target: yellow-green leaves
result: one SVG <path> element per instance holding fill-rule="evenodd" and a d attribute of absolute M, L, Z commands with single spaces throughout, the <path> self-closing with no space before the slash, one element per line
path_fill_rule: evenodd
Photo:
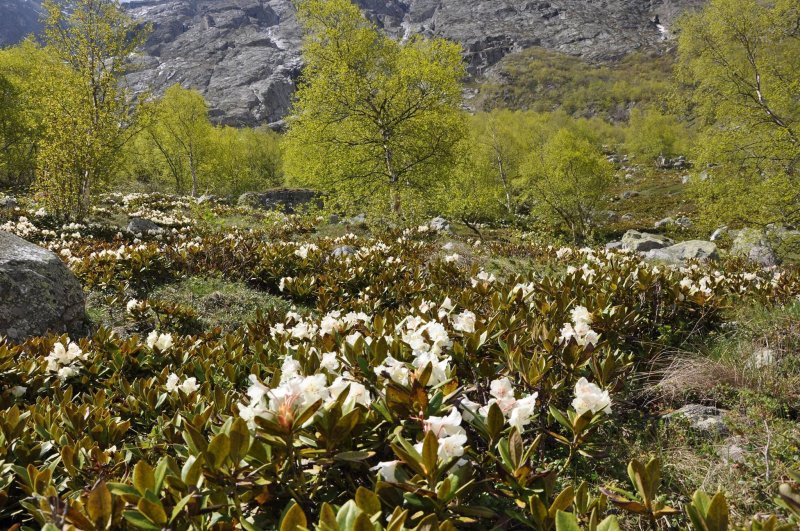
<path fill-rule="evenodd" d="M 461 100 L 460 82 L 464 73 L 459 46 L 446 41 L 414 38 L 402 44 L 379 32 L 349 0 L 304 0 L 298 3 L 298 17 L 306 31 L 302 54 L 306 64 L 289 124 L 285 147 L 287 173 L 296 182 L 326 191 L 337 208 L 344 210 L 367 207 L 385 216 L 391 213 L 414 216 L 416 208 L 430 199 L 426 194 L 446 176 L 455 160 L 455 146 L 463 135 L 463 116 L 458 107 Z"/>

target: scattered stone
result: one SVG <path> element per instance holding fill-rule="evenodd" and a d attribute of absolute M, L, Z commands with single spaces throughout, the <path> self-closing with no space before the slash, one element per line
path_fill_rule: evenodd
<path fill-rule="evenodd" d="M 620 217 L 621 221 L 632 221 L 633 219 L 633 215 L 631 214 L 626 214 Z"/>
<path fill-rule="evenodd" d="M 70 334 L 76 337 L 85 333 L 88 322 L 85 310 L 85 300 L 82 286 L 65 264 L 52 252 L 6 232 L 0 231 L 0 317 L 0 335 L 6 335 L 11 341 L 18 342 L 30 337 L 44 335 L 49 332 Z"/>
<path fill-rule="evenodd" d="M 716 407 L 691 404 L 682 407 L 678 410 L 663 416 L 664 420 L 670 420 L 675 418 L 682 417 L 688 420 L 692 428 L 700 432 L 717 437 L 728 435 L 728 429 L 724 422 L 722 417 L 724 412 Z"/>
<path fill-rule="evenodd" d="M 322 205 L 318 193 L 312 190 L 304 189 L 293 189 L 282 188 L 261 192 L 247 192 L 241 195 L 237 202 L 239 206 L 244 206 L 256 209 L 271 210 L 281 209 L 288 214 L 296 213 L 294 212 L 301 207 L 314 203 L 321 208 Z"/>
<path fill-rule="evenodd" d="M 362 213 L 361 213 L 347 220 L 347 223 L 351 225 L 362 225 L 366 223 L 366 214 Z"/>
<path fill-rule="evenodd" d="M 198 204 L 213 203 L 218 201 L 219 199 L 216 195 L 210 194 L 203 194 L 196 199 L 196 203 Z"/>
<path fill-rule="evenodd" d="M 690 228 L 693 224 L 693 223 L 690 218 L 689 218 L 685 216 L 681 216 L 675 220 L 675 224 L 681 228 L 686 229 Z"/>
<path fill-rule="evenodd" d="M 639 196 L 641 192 L 635 191 L 626 191 L 621 194 L 621 198 L 624 200 Z"/>
<path fill-rule="evenodd" d="M 143 218 L 135 217 L 130 219 L 127 229 L 130 232 L 134 234 L 140 234 L 145 235 L 151 233 L 157 233 L 162 231 L 161 227 L 152 221 Z"/>
<path fill-rule="evenodd" d="M 16 198 L 12 196 L 2 196 L 0 199 L 0 208 L 11 209 L 16 208 L 18 205 Z"/>
<path fill-rule="evenodd" d="M 430 229 L 439 232 L 446 232 L 450 231 L 450 226 L 449 222 L 445 219 L 441 217 L 436 217 L 429 222 L 428 225 Z"/>
<path fill-rule="evenodd" d="M 682 184 L 689 184 L 691 181 L 691 176 L 687 174 L 682 176 L 681 179 Z"/>
<path fill-rule="evenodd" d="M 675 220 L 670 217 L 668 217 L 658 221 L 654 224 L 654 228 L 659 229 L 667 227 L 674 224 Z"/>
<path fill-rule="evenodd" d="M 747 257 L 750 262 L 760 265 L 763 267 L 768 268 L 778 265 L 779 260 L 773 249 L 767 245 L 757 245 L 750 249 Z"/>
<path fill-rule="evenodd" d="M 673 245 L 673 241 L 665 236 L 641 232 L 634 230 L 629 230 L 624 235 L 621 242 L 624 249 L 640 252 L 646 252 L 655 249 L 659 249 Z"/>
<path fill-rule="evenodd" d="M 332 225 L 335 225 L 340 223 L 340 217 L 336 214 L 331 214 L 329 218 L 328 223 Z"/>
<path fill-rule="evenodd" d="M 684 156 L 680 156 L 672 159 L 662 156 L 659 156 L 656 161 L 656 167 L 660 169 L 686 169 L 691 167 L 691 163 L 688 162 Z"/>
<path fill-rule="evenodd" d="M 741 464 L 745 462 L 747 453 L 745 449 L 746 442 L 744 438 L 737 436 L 726 439 L 718 450 L 719 457 L 727 464 Z"/>
<path fill-rule="evenodd" d="M 762 348 L 753 352 L 746 364 L 749 367 L 757 369 L 765 369 L 774 366 L 777 360 L 776 352 L 772 349 L 768 348 Z"/>
<path fill-rule="evenodd" d="M 332 256 L 338 258 L 355 255 L 357 251 L 355 247 L 348 245 L 342 245 L 335 248 L 332 252 Z"/>

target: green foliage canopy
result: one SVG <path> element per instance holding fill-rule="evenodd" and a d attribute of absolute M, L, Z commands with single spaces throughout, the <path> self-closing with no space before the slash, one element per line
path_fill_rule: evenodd
<path fill-rule="evenodd" d="M 794 223 L 800 220 L 800 192 L 798 166 L 800 159 L 800 27 L 800 5 L 794 0 L 763 2 L 756 0 L 713 0 L 704 10 L 685 19 L 679 43 L 680 73 L 684 82 L 692 87 L 695 112 L 706 127 L 697 145 L 697 158 L 702 166 L 715 165 L 709 171 L 709 178 L 698 183 L 698 190 L 706 215 L 712 222 L 755 223 L 785 222 Z"/>
<path fill-rule="evenodd" d="M 73 2 L 45 0 L 43 7 L 46 13 L 45 32 L 48 53 L 53 56 L 53 65 L 41 79 L 42 93 L 39 101 L 44 125 L 39 145 L 37 189 L 49 210 L 62 217 L 83 217 L 91 204 L 91 193 L 109 183 L 122 160 L 122 148 L 137 130 L 137 115 L 131 92 L 120 84 L 120 78 L 129 68 L 128 59 L 143 41 L 145 32 L 121 7 L 116 0 L 77 0 Z"/>
<path fill-rule="evenodd" d="M 456 147 L 464 133 L 460 82 L 464 72 L 459 46 L 440 39 L 432 40 L 414 37 L 401 44 L 379 32 L 349 0 L 303 0 L 298 5 L 298 17 L 307 34 L 302 48 L 306 66 L 289 123 L 285 152 L 287 173 L 298 183 L 324 190 L 339 209 L 348 210 L 368 206 L 379 211 L 410 215 L 414 205 L 423 204 L 427 192 L 446 178 L 455 160 Z"/>

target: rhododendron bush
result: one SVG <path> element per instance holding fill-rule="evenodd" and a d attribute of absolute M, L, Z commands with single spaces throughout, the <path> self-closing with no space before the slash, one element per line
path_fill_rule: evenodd
<path fill-rule="evenodd" d="M 530 255 L 549 265 L 548 274 L 496 275 L 442 251 L 439 235 L 414 228 L 368 236 L 318 237 L 307 219 L 279 217 L 256 228 L 216 230 L 177 223 L 154 234 L 136 235 L 102 226 L 60 227 L 22 211 L 4 223 L 4 230 L 14 230 L 56 251 L 88 288 L 106 293 L 138 333 L 128 335 L 101 328 L 88 337 L 41 337 L 16 345 L 0 342 L 0 524 L 61 529 L 447 529 L 484 526 L 507 529 L 614 529 L 616 506 L 647 519 L 665 519 L 682 526 L 688 519 L 655 499 L 657 464 L 631 463 L 629 472 L 635 492 L 624 498 L 576 472 L 605 459 L 616 420 L 638 408 L 628 397 L 635 375 L 658 349 L 720 324 L 720 314 L 732 301 L 745 298 L 780 304 L 800 294 L 797 272 L 714 266 L 656 267 L 624 252 L 549 248 L 522 238 L 515 243 L 481 243 L 477 248 L 493 255 Z M 283 297 L 296 305 L 293 310 L 264 313 L 234 332 L 186 333 L 186 311 L 147 300 L 152 286 L 199 272 L 214 272 Z M 155 207 L 137 196 L 114 204 L 141 213 Z M 707 503 L 698 495 L 693 521 L 708 518 Z"/>

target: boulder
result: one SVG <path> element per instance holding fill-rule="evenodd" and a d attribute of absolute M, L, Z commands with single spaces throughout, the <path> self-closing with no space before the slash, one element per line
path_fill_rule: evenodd
<path fill-rule="evenodd" d="M 664 261 L 673 264 L 679 264 L 691 259 L 696 260 L 715 260 L 719 259 L 718 247 L 712 242 L 697 240 L 686 241 L 667 247 L 648 251 L 645 255 L 645 259 L 650 260 Z"/>
<path fill-rule="evenodd" d="M 316 191 L 305 189 L 290 189 L 282 188 L 261 192 L 247 192 L 241 195 L 238 200 L 238 205 L 258 209 L 271 210 L 280 209 L 289 214 L 293 213 L 300 208 L 313 203 L 317 206 L 322 207 L 319 196 Z"/>
<path fill-rule="evenodd" d="M 606 244 L 605 247 L 608 250 L 621 250 L 623 247 L 623 243 L 620 241 L 614 241 Z"/>
<path fill-rule="evenodd" d="M 737 232 L 730 251 L 731 256 L 743 257 L 756 264 L 766 267 L 771 267 L 777 265 L 779 261 L 777 256 L 769 241 L 764 233 L 758 230 L 750 228 L 746 228 Z"/>
<path fill-rule="evenodd" d="M 30 337 L 44 335 L 49 332 L 66 333 L 77 336 L 86 332 L 88 321 L 85 309 L 85 298 L 81 284 L 64 263 L 52 252 L 6 232 L 0 231 L 0 334 L 8 337 L 11 341 L 18 342 Z"/>
<path fill-rule="evenodd" d="M 622 239 L 622 248 L 639 252 L 646 252 L 655 249 L 659 249 L 670 246 L 674 243 L 671 239 L 661 235 L 646 233 L 633 230 L 629 230 L 624 235 Z"/>
<path fill-rule="evenodd" d="M 127 229 L 130 232 L 134 234 L 140 234 L 145 235 L 151 233 L 157 233 L 162 231 L 161 227 L 152 221 L 142 218 L 135 217 L 130 219 Z"/>

